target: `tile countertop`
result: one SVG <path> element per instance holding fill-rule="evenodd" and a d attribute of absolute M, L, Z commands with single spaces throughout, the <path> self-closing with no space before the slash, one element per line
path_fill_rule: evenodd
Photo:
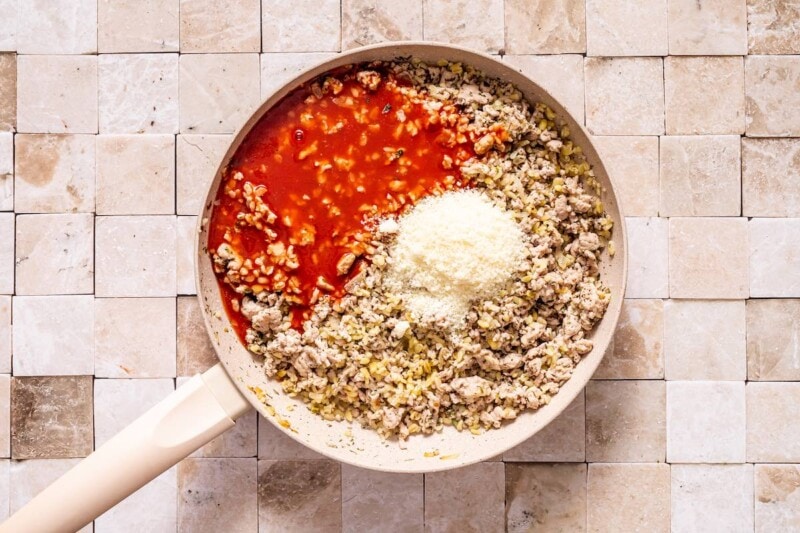
<path fill-rule="evenodd" d="M 587 530 L 596 531 L 800 531 L 800 151 L 800 8 L 794 0 L 514 0 L 394 1 L 336 0 L 146 0 L 0 0 L 0 458 L 0 518 L 12 511 L 150 405 L 214 361 L 193 294 L 191 246 L 202 176 L 210 176 L 233 131 L 266 94 L 299 68 L 352 47 L 386 40 L 425 39 L 453 42 L 497 54 L 550 89 L 593 134 L 625 201 L 630 239 L 630 279 L 620 329 L 596 378 L 562 416 L 532 439 L 496 460 L 455 471 L 428 475 L 385 475 L 329 462 L 280 435 L 253 415 L 93 523 L 95 531 L 418 531 Z"/>

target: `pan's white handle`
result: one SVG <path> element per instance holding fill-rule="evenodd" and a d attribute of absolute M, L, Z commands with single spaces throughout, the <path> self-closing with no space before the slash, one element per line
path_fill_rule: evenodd
<path fill-rule="evenodd" d="M 76 531 L 175 464 L 234 425 L 234 420 L 248 411 L 252 407 L 239 392 L 221 365 L 217 364 L 203 374 L 194 377 L 115 436 L 41 493 L 0 526 L 0 532 L 28 533 Z"/>

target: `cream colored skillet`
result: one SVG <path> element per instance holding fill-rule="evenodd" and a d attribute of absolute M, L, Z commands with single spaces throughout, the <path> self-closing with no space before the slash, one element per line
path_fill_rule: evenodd
<path fill-rule="evenodd" d="M 206 326 L 221 363 L 186 383 L 46 489 L 0 527 L 0 531 L 73 531 L 77 530 L 207 442 L 234 426 L 234 421 L 253 408 L 290 437 L 328 457 L 360 467 L 392 472 L 427 472 L 455 468 L 496 456 L 534 435 L 557 416 L 579 394 L 599 364 L 611 338 L 619 316 L 626 279 L 626 237 L 620 207 L 611 182 L 586 132 L 553 97 L 524 75 L 494 58 L 461 48 L 442 44 L 413 42 L 376 45 L 343 53 L 301 74 L 269 97 L 238 132 L 211 182 L 199 223 L 196 263 L 197 286 Z M 615 256 L 603 255 L 601 277 L 612 291 L 612 303 L 592 334 L 594 348 L 577 367 L 573 375 L 551 402 L 537 411 L 528 412 L 499 429 L 476 435 L 447 428 L 437 435 L 410 438 L 402 448 L 397 442 L 381 440 L 375 432 L 347 423 L 332 423 L 311 413 L 301 404 L 283 394 L 278 384 L 266 378 L 258 357 L 249 353 L 237 338 L 225 313 L 217 283 L 206 252 L 207 224 L 221 179 L 221 172 L 251 128 L 271 107 L 295 87 L 332 68 L 350 63 L 411 56 L 434 62 L 445 58 L 473 65 L 488 74 L 515 83 L 530 101 L 543 101 L 567 122 L 577 145 L 581 146 L 604 190 L 602 199 L 614 223 Z"/>

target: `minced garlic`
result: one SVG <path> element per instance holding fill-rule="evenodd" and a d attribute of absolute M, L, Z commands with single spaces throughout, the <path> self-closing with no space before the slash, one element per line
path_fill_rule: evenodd
<path fill-rule="evenodd" d="M 396 244 L 390 254 L 393 262 L 388 274 L 390 286 L 403 296 L 408 308 L 423 321 L 444 320 L 452 325 L 457 325 L 468 311 L 471 302 L 490 295 L 519 269 L 526 253 L 523 233 L 510 214 L 494 204 L 485 195 L 473 190 L 460 190 L 423 200 L 407 215 L 400 219 Z"/>

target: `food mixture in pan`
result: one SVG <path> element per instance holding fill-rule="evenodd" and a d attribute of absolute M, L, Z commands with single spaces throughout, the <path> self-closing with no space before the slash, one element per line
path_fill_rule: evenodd
<path fill-rule="evenodd" d="M 430 433 L 448 426 L 479 433 L 547 403 L 593 346 L 587 335 L 604 314 L 611 296 L 599 275 L 599 257 L 605 248 L 613 256 L 612 223 L 600 200 L 598 183 L 566 126 L 545 104 L 528 102 L 514 86 L 459 63 L 426 64 L 412 59 L 347 66 L 333 70 L 295 90 L 269 111 L 250 132 L 225 171 L 209 224 L 209 249 L 231 319 L 248 350 L 263 357 L 265 374 L 279 381 L 286 393 L 304 400 L 311 411 L 329 420 L 354 420 L 388 438 Z"/>

